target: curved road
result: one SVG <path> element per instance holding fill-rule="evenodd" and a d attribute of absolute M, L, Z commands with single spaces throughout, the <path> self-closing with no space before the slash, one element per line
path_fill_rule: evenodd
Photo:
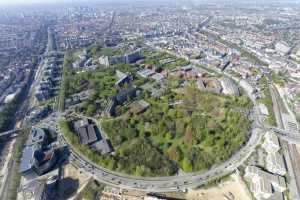
<path fill-rule="evenodd" d="M 249 139 L 245 145 L 228 160 L 218 165 L 213 166 L 210 170 L 183 174 L 175 176 L 163 177 L 140 177 L 123 174 L 105 169 L 93 163 L 87 158 L 81 154 L 60 134 L 60 139 L 61 143 L 68 146 L 70 150 L 70 162 L 71 162 L 80 169 L 93 175 L 95 179 L 106 184 L 128 189 L 135 189 L 150 192 L 159 192 L 182 191 L 189 188 L 193 188 L 204 184 L 228 174 L 234 171 L 247 160 L 261 140 L 265 132 L 265 129 L 262 122 L 260 113 L 258 108 L 254 105 L 253 114 L 255 120 L 252 125 L 252 132 Z M 60 132 L 57 121 L 62 115 L 61 113 L 56 113 L 51 119 L 44 124 L 50 128 L 54 128 L 59 134 Z M 255 100 L 248 94 L 256 106 Z"/>
<path fill-rule="evenodd" d="M 110 185 L 117 186 L 124 188 L 155 192 L 161 192 L 176 191 L 199 186 L 217 178 L 221 177 L 232 172 L 238 168 L 251 154 L 255 149 L 255 148 L 260 142 L 263 133 L 263 129 L 256 128 L 253 132 L 251 137 L 246 146 L 245 146 L 237 153 L 228 160 L 221 164 L 217 166 L 212 167 L 210 170 L 191 173 L 176 176 L 162 177 L 137 177 L 110 171 L 106 169 L 96 165 L 91 162 L 87 158 L 76 151 L 71 145 L 67 144 L 69 146 L 71 154 L 70 161 L 83 170 L 90 173 L 94 175 L 94 177 L 100 181 Z M 67 141 L 62 137 L 63 142 Z"/>

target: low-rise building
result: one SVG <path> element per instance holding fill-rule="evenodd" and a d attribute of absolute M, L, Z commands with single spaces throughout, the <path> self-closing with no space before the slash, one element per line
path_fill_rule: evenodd
<path fill-rule="evenodd" d="M 265 134 L 264 139 L 264 141 L 262 145 L 262 146 L 265 150 L 268 153 L 277 152 L 280 148 L 280 146 L 278 138 L 273 132 L 269 131 Z"/>
<path fill-rule="evenodd" d="M 41 107 L 40 107 L 36 109 L 30 113 L 30 121 L 34 123 L 34 122 L 38 122 L 39 121 L 48 115 L 49 112 L 51 112 L 50 108 L 48 107 L 50 106 L 43 106 Z"/>
<path fill-rule="evenodd" d="M 291 49 L 291 47 L 285 42 L 279 42 L 275 44 L 275 50 L 279 53 L 283 55 L 285 55 L 289 53 L 290 53 Z"/>
<path fill-rule="evenodd" d="M 222 90 L 223 93 L 227 95 L 234 95 L 239 96 L 240 94 L 239 88 L 238 87 L 234 82 L 234 81 L 228 78 L 225 78 L 225 77 L 221 79 L 221 82 L 220 80 L 223 89 Z"/>
<path fill-rule="evenodd" d="M 80 143 L 84 145 L 90 144 L 95 142 L 99 139 L 98 138 L 95 131 L 94 125 L 90 125 L 90 124 L 86 126 L 79 127 L 77 131 L 78 131 L 78 135 Z"/>
<path fill-rule="evenodd" d="M 269 116 L 269 112 L 267 106 L 264 104 L 260 103 L 258 106 L 259 109 L 261 114 L 267 116 Z"/>
<path fill-rule="evenodd" d="M 284 178 L 284 177 L 276 175 L 271 174 L 255 166 L 247 166 L 245 170 L 245 177 L 250 183 L 250 189 L 253 193 L 254 197 L 259 200 L 269 199 L 273 199 L 274 195 L 278 195 L 277 192 L 281 193 L 285 191 L 286 189 L 286 182 Z"/>
<path fill-rule="evenodd" d="M 266 166 L 267 170 L 275 174 L 277 174 L 283 176 L 286 174 L 286 170 L 285 163 L 283 157 L 280 153 L 276 151 L 277 152 L 268 153 L 267 157 L 266 158 Z"/>
<path fill-rule="evenodd" d="M 88 145 L 96 151 L 101 152 L 101 154 L 105 154 L 109 153 L 113 151 L 113 149 L 109 141 L 102 136 L 98 128 L 94 125 L 90 123 L 88 119 L 83 119 L 74 122 L 74 128 L 76 131 L 78 135 L 80 143 L 84 145 Z"/>
<path fill-rule="evenodd" d="M 130 112 L 135 114 L 139 114 L 147 110 L 150 106 L 151 105 L 147 102 L 143 100 L 141 100 L 139 101 L 133 102 L 130 106 Z"/>
<path fill-rule="evenodd" d="M 138 71 L 137 74 L 144 78 L 149 78 L 147 77 L 151 76 L 155 74 L 155 71 L 148 69 L 143 69 L 145 70 Z"/>
<path fill-rule="evenodd" d="M 116 81 L 115 86 L 120 87 L 121 87 L 125 84 L 127 83 L 128 84 L 132 79 L 133 81 L 133 79 L 132 75 L 125 73 L 122 72 L 118 70 L 116 72 L 117 77 L 119 78 L 117 82 Z"/>
<path fill-rule="evenodd" d="M 283 122 L 283 126 L 284 124 L 285 129 L 293 133 L 298 133 L 299 129 L 297 120 L 292 116 L 293 115 L 283 113 L 282 116 Z"/>

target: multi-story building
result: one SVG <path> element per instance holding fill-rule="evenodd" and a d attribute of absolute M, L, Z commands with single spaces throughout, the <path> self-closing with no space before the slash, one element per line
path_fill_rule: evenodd
<path fill-rule="evenodd" d="M 276 193 L 283 193 L 286 189 L 286 183 L 284 177 L 276 175 L 271 174 L 255 166 L 248 166 L 245 170 L 245 177 L 250 183 L 250 188 L 253 193 L 255 198 L 259 200 L 271 199 L 275 195 L 279 195 Z"/>
<path fill-rule="evenodd" d="M 280 149 L 280 145 L 278 139 L 278 137 L 272 132 L 270 131 L 266 133 L 264 137 L 264 141 L 262 145 L 262 146 L 268 154 L 269 153 L 276 152 Z"/>
<path fill-rule="evenodd" d="M 223 88 L 222 91 L 224 94 L 232 95 L 236 95 L 238 96 L 240 94 L 238 86 L 234 83 L 234 81 L 228 78 L 222 78 L 220 82 L 221 82 L 222 88 Z"/>
<path fill-rule="evenodd" d="M 283 176 L 286 174 L 286 169 L 283 157 L 279 152 L 275 151 L 276 152 L 272 152 L 268 153 L 267 157 L 266 158 L 266 166 L 267 170 L 275 174 L 277 174 Z"/>

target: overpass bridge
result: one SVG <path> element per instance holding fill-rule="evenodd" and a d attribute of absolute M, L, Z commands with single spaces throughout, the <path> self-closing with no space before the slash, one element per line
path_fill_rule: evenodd
<path fill-rule="evenodd" d="M 277 127 L 276 127 L 268 126 L 270 127 L 266 127 L 266 129 L 272 131 L 278 135 L 278 136 L 284 140 L 285 140 L 290 143 L 298 145 L 300 145 L 300 132 L 293 132 L 281 129 Z"/>
<path fill-rule="evenodd" d="M 12 137 L 16 137 L 22 130 L 23 129 L 14 129 L 4 132 L 0 133 L 0 140 L 7 139 Z"/>

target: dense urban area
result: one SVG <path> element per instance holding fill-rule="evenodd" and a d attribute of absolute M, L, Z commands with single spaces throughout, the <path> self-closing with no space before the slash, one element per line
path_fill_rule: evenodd
<path fill-rule="evenodd" d="M 166 1 L 128 1 L 124 2 L 78 1 L 71 3 L 49 3 L 28 5 L 0 6 L 0 200 L 47 200 L 64 199 L 87 200 L 209 200 L 300 200 L 300 3 L 296 1 L 213 1 L 181 0 L 175 2 Z"/>

